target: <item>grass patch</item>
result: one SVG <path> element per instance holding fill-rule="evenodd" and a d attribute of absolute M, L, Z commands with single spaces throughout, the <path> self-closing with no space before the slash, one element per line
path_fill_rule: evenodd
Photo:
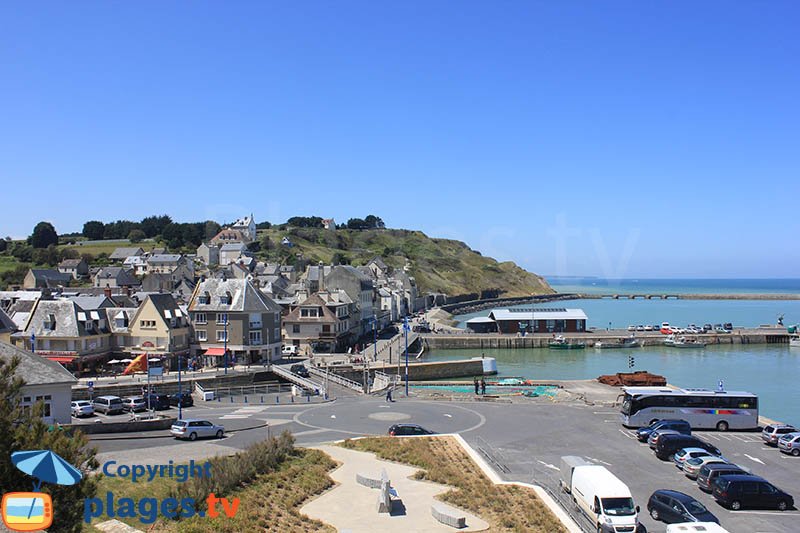
<path fill-rule="evenodd" d="M 409 439 L 382 437 L 345 441 L 342 445 L 346 448 L 375 453 L 379 458 L 409 464 L 423 469 L 416 474 L 416 478 L 448 485 L 456 488 L 438 496 L 441 500 L 474 513 L 490 523 L 490 532 L 520 532 L 557 533 L 567 531 L 560 522 L 529 488 L 510 485 L 494 485 L 452 438 L 417 438 Z"/>
<path fill-rule="evenodd" d="M 194 497 L 198 510 L 205 510 L 205 497 L 211 492 L 232 502 L 232 498 L 240 498 L 237 516 L 229 518 L 222 514 L 217 518 L 195 516 L 187 519 L 171 520 L 161 517 L 153 524 L 145 525 L 136 518 L 116 518 L 138 529 L 151 531 L 203 533 L 255 531 L 320 531 L 331 532 L 335 530 L 323 523 L 301 515 L 298 510 L 308 499 L 324 491 L 334 484 L 328 474 L 337 464 L 321 451 L 293 447 L 293 439 L 289 434 L 263 441 L 234 456 L 212 458 L 211 479 L 193 479 L 181 484 L 171 478 L 156 478 L 151 482 L 132 483 L 125 479 L 102 477 L 98 489 L 98 497 L 104 499 L 107 491 L 113 492 L 116 501 L 126 497 L 138 502 L 141 498 L 155 498 L 159 500 L 170 497 L 178 498 Z M 92 525 L 110 518 L 105 515 L 92 521 L 86 531 L 99 531 Z"/>

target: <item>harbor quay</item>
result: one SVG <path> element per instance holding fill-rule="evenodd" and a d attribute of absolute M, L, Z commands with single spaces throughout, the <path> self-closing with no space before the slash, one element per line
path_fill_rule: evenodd
<path fill-rule="evenodd" d="M 525 335 L 494 333 L 468 333 L 461 330 L 449 330 L 445 332 L 426 334 L 420 336 L 426 350 L 451 349 L 513 349 L 546 348 L 556 335 L 560 335 L 568 342 L 578 342 L 585 343 L 587 347 L 592 346 L 599 342 L 613 342 L 623 338 L 630 338 L 634 333 L 625 329 L 610 329 L 568 333 L 534 333 Z M 786 328 L 746 328 L 736 329 L 729 333 L 715 333 L 686 335 L 709 345 L 720 344 L 738 345 L 759 344 L 788 344 L 790 336 Z M 666 335 L 659 332 L 634 332 L 640 346 L 663 346 Z"/>

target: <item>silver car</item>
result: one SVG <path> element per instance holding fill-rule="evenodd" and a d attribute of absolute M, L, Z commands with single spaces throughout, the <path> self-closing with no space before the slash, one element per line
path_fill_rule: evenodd
<path fill-rule="evenodd" d="M 779 450 L 792 455 L 796 457 L 800 456 L 800 433 L 790 433 L 780 437 L 777 445 Z"/>
<path fill-rule="evenodd" d="M 186 439 L 193 441 L 198 438 L 209 437 L 223 438 L 224 434 L 224 427 L 220 425 L 216 425 L 207 420 L 199 419 L 183 419 L 175 422 L 171 427 L 171 433 L 175 438 Z"/>
<path fill-rule="evenodd" d="M 784 435 L 797 432 L 798 430 L 793 426 L 785 424 L 775 424 L 773 425 L 767 425 L 763 430 L 761 435 L 762 439 L 768 445 L 777 445 L 780 438 Z"/>
<path fill-rule="evenodd" d="M 71 401 L 71 415 L 77 418 L 85 416 L 92 416 L 94 413 L 94 409 L 91 401 L 86 400 L 80 400 L 76 401 Z"/>

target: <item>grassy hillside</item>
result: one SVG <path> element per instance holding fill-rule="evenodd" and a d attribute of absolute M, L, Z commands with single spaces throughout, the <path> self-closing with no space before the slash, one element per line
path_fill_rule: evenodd
<path fill-rule="evenodd" d="M 422 292 L 442 292 L 452 296 L 474 293 L 496 292 L 505 296 L 520 296 L 554 292 L 542 278 L 519 267 L 512 262 L 500 263 L 473 250 L 461 241 L 431 238 L 419 231 L 387 229 L 373 230 L 329 230 L 310 228 L 289 228 L 282 229 L 276 228 L 259 231 L 259 239 L 269 235 L 271 243 L 270 249 L 260 252 L 271 259 L 286 259 L 291 254 L 302 254 L 302 259 L 314 262 L 322 261 L 326 263 L 343 259 L 354 265 L 363 265 L 375 256 L 381 256 L 390 267 L 401 269 L 408 263 L 410 274 L 414 276 Z M 295 246 L 290 249 L 280 246 L 282 237 L 288 237 Z"/>

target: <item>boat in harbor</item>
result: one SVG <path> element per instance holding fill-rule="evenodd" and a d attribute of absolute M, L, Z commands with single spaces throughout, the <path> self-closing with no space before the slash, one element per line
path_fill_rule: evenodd
<path fill-rule="evenodd" d="M 666 346 L 674 346 L 676 340 L 676 336 L 674 334 L 670 334 L 664 339 L 663 344 Z"/>
<path fill-rule="evenodd" d="M 789 344 L 791 348 L 800 348 L 800 335 L 792 335 L 789 340 Z"/>
<path fill-rule="evenodd" d="M 672 345 L 673 347 L 678 348 L 705 348 L 706 344 L 696 339 L 683 337 L 679 337 Z"/>
<path fill-rule="evenodd" d="M 552 349 L 563 350 L 578 349 L 582 349 L 586 347 L 585 343 L 579 342 L 570 342 L 561 335 L 559 335 L 552 340 L 548 343 L 548 347 Z"/>
<path fill-rule="evenodd" d="M 641 346 L 641 343 L 634 337 L 633 336 L 626 338 L 621 338 L 617 341 L 603 341 L 595 343 L 595 348 L 602 349 L 617 349 L 636 348 Z"/>

